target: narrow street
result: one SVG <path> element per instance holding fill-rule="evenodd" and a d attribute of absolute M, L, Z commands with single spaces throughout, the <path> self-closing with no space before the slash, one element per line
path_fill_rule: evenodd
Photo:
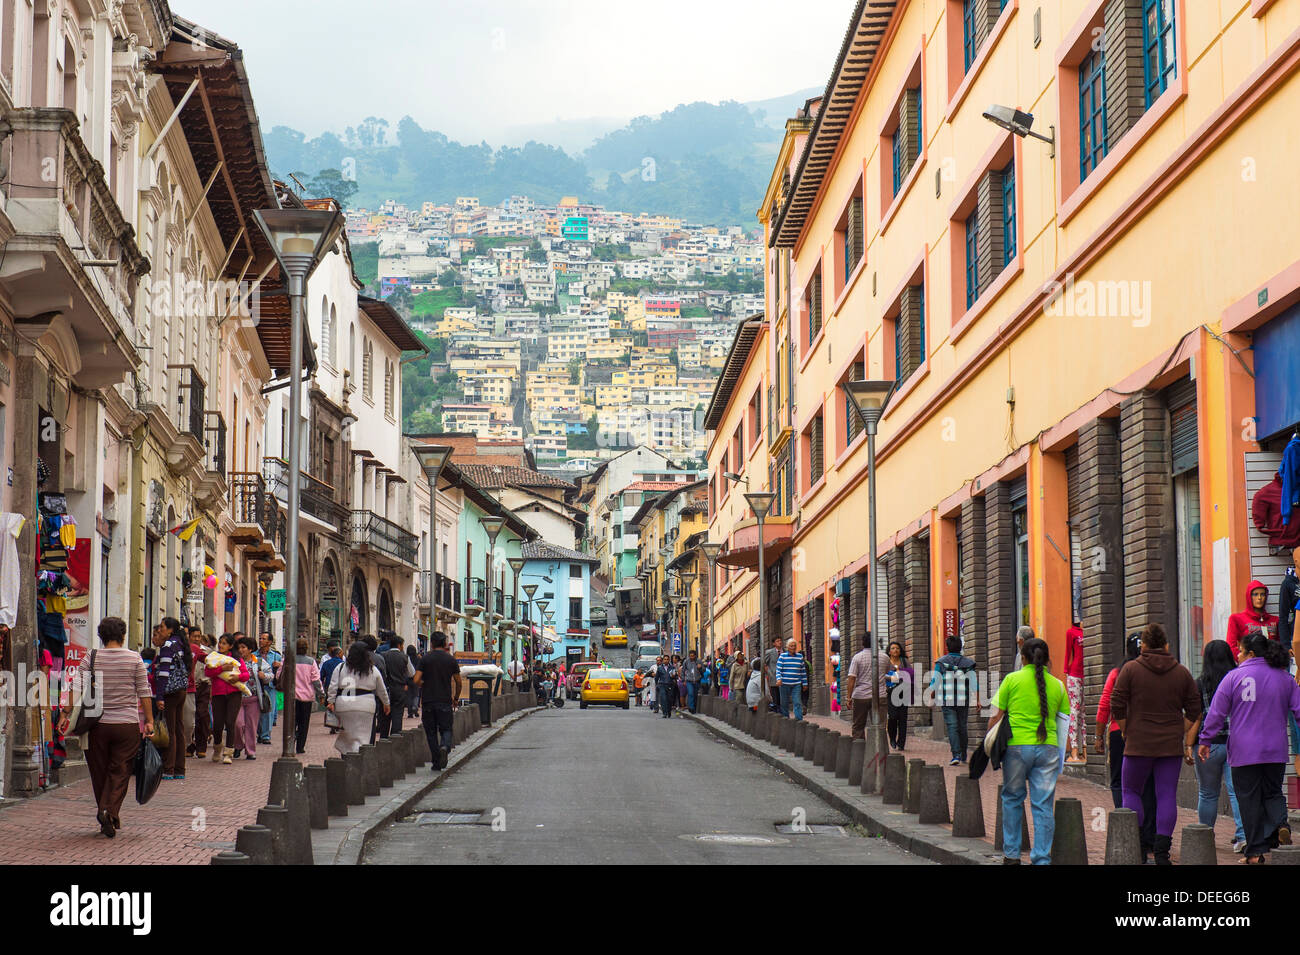
<path fill-rule="evenodd" d="M 413 814 L 376 837 L 363 860 L 367 864 L 773 864 L 924 864 L 921 860 L 879 839 L 867 838 L 845 826 L 847 819 L 761 762 L 724 743 L 685 717 L 666 721 L 645 708 L 581 710 L 570 704 L 524 718 L 424 799 Z M 777 831 L 799 817 L 813 830 L 799 834 Z"/>

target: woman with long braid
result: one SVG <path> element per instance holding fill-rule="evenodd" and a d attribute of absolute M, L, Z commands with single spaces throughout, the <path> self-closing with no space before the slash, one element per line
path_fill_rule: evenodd
<path fill-rule="evenodd" d="M 1027 792 L 1033 816 L 1033 842 L 1030 859 L 1034 865 L 1050 865 L 1054 828 L 1054 792 L 1060 769 L 1060 743 L 1056 730 L 1056 713 L 1069 714 L 1068 696 L 1065 686 L 1049 672 L 1049 649 L 1046 642 L 1038 638 L 1025 639 L 1021 647 L 1022 668 L 1004 678 L 998 690 L 989 726 L 1004 718 L 1009 721 L 1010 736 L 1003 764 L 1004 779 L 1002 792 L 1004 864 L 1020 864 L 1021 834 Z"/>

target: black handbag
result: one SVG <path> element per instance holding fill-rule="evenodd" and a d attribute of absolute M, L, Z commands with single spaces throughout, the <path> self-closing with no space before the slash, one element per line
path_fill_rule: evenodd
<path fill-rule="evenodd" d="M 72 720 L 71 734 L 79 736 L 87 733 L 99 723 L 100 715 L 91 716 L 87 714 L 84 703 L 88 691 L 86 674 L 88 670 L 90 686 L 94 686 L 94 667 L 97 650 L 92 650 L 89 658 L 89 662 L 81 677 L 81 689 L 75 710 L 75 716 Z"/>

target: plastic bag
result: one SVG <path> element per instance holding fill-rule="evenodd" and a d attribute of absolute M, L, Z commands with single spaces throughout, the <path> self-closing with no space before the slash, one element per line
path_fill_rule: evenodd
<path fill-rule="evenodd" d="M 144 805 L 152 798 L 160 785 L 162 773 L 162 758 L 157 748 L 148 738 L 142 738 L 140 747 L 135 758 L 134 768 L 135 786 L 135 797 L 138 804 Z"/>

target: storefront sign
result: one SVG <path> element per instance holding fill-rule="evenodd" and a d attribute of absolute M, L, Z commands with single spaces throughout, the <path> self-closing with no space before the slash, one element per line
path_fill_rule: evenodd
<path fill-rule="evenodd" d="M 957 636 L 957 610 L 952 608 L 943 608 L 943 618 L 944 634 L 945 638 Z"/>
<path fill-rule="evenodd" d="M 286 592 L 283 588 L 282 589 L 267 590 L 265 594 L 265 610 L 267 613 L 278 612 L 283 612 L 286 607 Z"/>

